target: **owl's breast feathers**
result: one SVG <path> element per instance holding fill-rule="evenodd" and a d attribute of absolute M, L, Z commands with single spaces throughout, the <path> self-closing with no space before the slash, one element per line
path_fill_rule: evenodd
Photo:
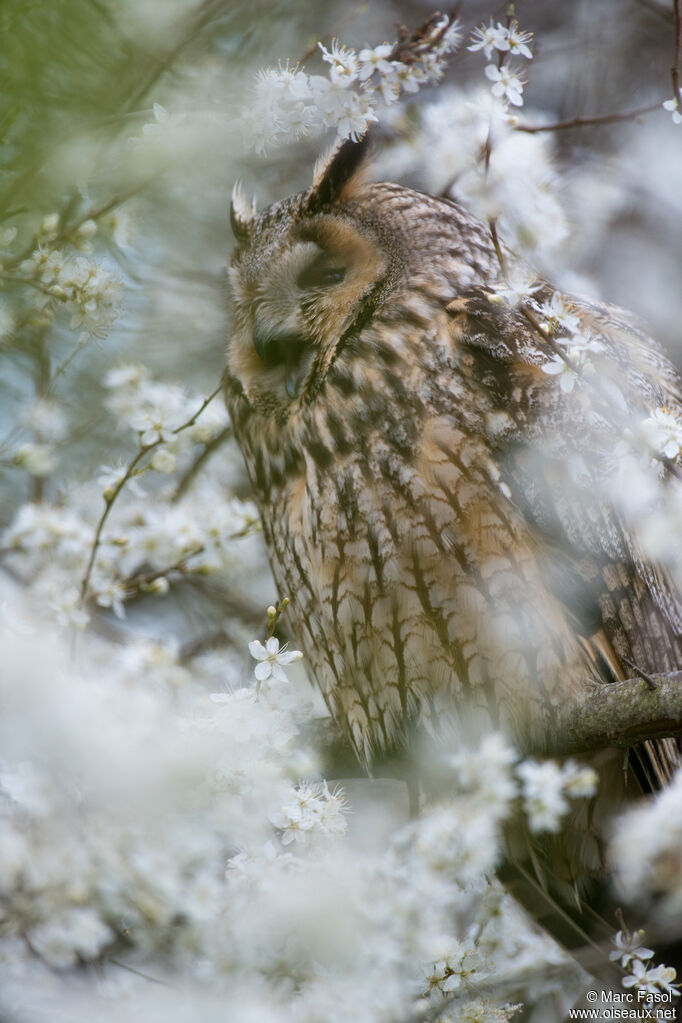
<path fill-rule="evenodd" d="M 560 364 L 545 372 L 561 349 L 522 303 L 514 307 L 502 300 L 499 260 L 488 229 L 455 203 L 392 185 L 355 183 L 359 149 L 346 143 L 316 176 L 312 189 L 238 225 L 243 237 L 233 263 L 236 318 L 228 359 L 227 402 L 261 510 L 265 537 L 278 589 L 292 599 L 294 628 L 332 712 L 363 757 L 399 742 L 417 717 L 436 730 L 466 733 L 501 727 L 517 740 L 542 735 L 557 706 L 588 678 L 605 684 L 629 674 L 632 663 L 647 672 L 681 667 L 682 602 L 665 572 L 645 560 L 619 509 L 618 445 L 625 430 L 661 404 L 680 410 L 680 380 L 670 365 L 626 313 L 574 299 L 581 334 L 600 339 L 590 360 L 593 376 L 578 372 L 572 388 L 559 386 Z M 300 351 L 299 384 L 283 393 L 289 363 Z M 274 347 L 263 363 L 252 347 L 262 329 Z M 546 284 L 534 295 L 535 307 L 553 298 Z"/>
<path fill-rule="evenodd" d="M 669 670 L 681 664 L 680 601 L 662 572 L 644 564 L 604 489 L 622 422 L 605 407 L 617 386 L 634 414 L 659 400 L 675 379 L 657 351 L 608 310 L 585 306 L 609 346 L 598 368 L 609 388 L 565 395 L 541 369 L 548 356 L 541 340 L 519 311 L 495 304 L 482 288 L 453 296 L 441 278 L 435 286 L 419 280 L 395 296 L 336 357 L 314 402 L 302 405 L 283 428 L 246 415 L 239 431 L 263 514 L 264 531 L 278 588 L 292 598 L 296 628 L 329 706 L 363 757 L 397 742 L 417 715 L 437 731 L 502 728 L 518 739 L 540 732 L 569 691 L 588 677 L 608 681 L 625 676 L 623 657 L 645 670 Z"/>

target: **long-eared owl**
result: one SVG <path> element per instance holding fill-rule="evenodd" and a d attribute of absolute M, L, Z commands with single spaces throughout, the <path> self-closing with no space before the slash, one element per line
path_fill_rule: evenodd
<path fill-rule="evenodd" d="M 454 743 L 486 729 L 500 729 L 520 743 L 539 742 L 558 705 L 587 680 L 605 684 L 631 676 L 633 665 L 649 673 L 682 666 L 682 602 L 666 572 L 643 558 L 617 502 L 617 454 L 624 429 L 660 406 L 680 410 L 680 381 L 657 347 L 621 310 L 580 299 L 564 300 L 579 338 L 569 358 L 561 323 L 536 311 L 560 300 L 549 283 L 540 281 L 530 301 L 505 298 L 506 281 L 518 258 L 492 238 L 490 230 L 457 203 L 389 183 L 368 183 L 361 172 L 362 145 L 347 141 L 316 171 L 312 187 L 255 214 L 236 192 L 231 213 L 237 245 L 230 267 L 233 319 L 227 357 L 227 404 L 262 516 L 263 531 L 278 591 L 291 598 L 293 629 L 332 713 L 363 759 L 401 742 L 416 723 Z"/>

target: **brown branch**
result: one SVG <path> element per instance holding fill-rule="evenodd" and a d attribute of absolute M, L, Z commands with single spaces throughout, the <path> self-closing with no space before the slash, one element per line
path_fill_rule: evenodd
<path fill-rule="evenodd" d="M 680 66 L 682 59 L 682 0 L 674 0 L 673 8 L 674 26 L 674 56 L 673 65 L 671 68 L 671 78 L 673 94 L 673 98 L 677 100 L 678 108 L 682 108 L 682 94 L 680 91 Z"/>
<path fill-rule="evenodd" d="M 97 552 L 101 542 L 103 529 L 113 505 L 124 486 L 136 473 L 138 464 L 144 456 L 162 444 L 161 438 L 146 445 L 140 444 L 140 448 L 126 468 L 121 478 L 112 489 L 110 494 L 104 496 L 105 506 L 97 524 L 85 572 L 80 586 L 81 598 L 84 601 L 88 595 L 89 586 Z M 220 384 L 203 402 L 190 419 L 172 431 L 176 435 L 193 426 L 198 418 L 208 405 L 223 388 Z"/>
<path fill-rule="evenodd" d="M 596 125 L 630 120 L 661 108 L 661 101 L 627 111 L 588 117 L 578 117 L 545 125 L 536 125 L 520 123 L 515 126 L 515 130 L 530 133 L 535 133 L 565 130 L 577 127 Z"/>
<path fill-rule="evenodd" d="M 553 735 L 549 738 L 548 753 L 580 753 L 608 747 L 630 748 L 647 740 L 682 736 L 682 671 L 652 676 L 657 688 L 651 689 L 645 679 L 637 678 L 611 684 L 593 684 L 567 701 L 558 713 Z"/>
<path fill-rule="evenodd" d="M 181 499 L 188 490 L 202 467 L 209 458 L 231 435 L 231 424 L 228 424 L 208 442 L 205 445 L 203 449 L 190 465 L 178 482 L 175 490 L 170 501 L 174 503 Z"/>
<path fill-rule="evenodd" d="M 638 745 L 647 740 L 682 736 L 682 671 L 653 675 L 657 688 L 651 689 L 643 678 L 635 678 L 612 684 L 589 683 L 559 708 L 550 727 L 543 735 L 525 743 L 521 752 L 546 756 L 562 756 L 593 752 L 600 749 L 616 747 L 626 749 Z M 363 777 L 368 773 L 358 761 L 348 741 L 331 718 L 315 720 L 305 731 L 320 753 L 325 777 Z M 391 777 L 405 777 L 405 761 L 397 755 L 372 766 L 372 774 Z"/>

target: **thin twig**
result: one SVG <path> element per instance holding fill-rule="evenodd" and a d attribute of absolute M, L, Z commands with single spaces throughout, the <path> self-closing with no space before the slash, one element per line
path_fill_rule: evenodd
<path fill-rule="evenodd" d="M 128 465 L 123 475 L 109 495 L 105 496 L 105 507 L 97 524 L 86 569 L 81 584 L 81 602 L 87 597 L 90 579 L 97 551 L 99 547 L 103 528 L 115 501 L 126 482 L 134 475 L 134 471 L 140 461 L 148 452 L 162 442 L 157 441 L 150 445 L 143 445 Z"/>
<path fill-rule="evenodd" d="M 41 282 L 33 278 L 20 276 L 13 273 L 9 273 L 4 270 L 0 270 L 0 279 L 6 280 L 13 283 L 23 284 L 38 290 L 52 298 L 60 299 L 62 297 L 57 295 Z M 7 262 L 6 266 L 10 266 Z"/>
<path fill-rule="evenodd" d="M 493 218 L 489 218 L 488 223 L 491 238 L 502 274 L 506 277 L 507 270 L 503 252 L 501 246 L 497 231 L 496 220 Z"/>
<path fill-rule="evenodd" d="M 51 377 L 48 393 L 53 391 L 57 381 L 61 375 L 63 375 L 79 353 L 87 346 L 79 341 L 71 352 L 57 367 Z"/>
<path fill-rule="evenodd" d="M 682 108 L 682 95 L 680 91 L 680 66 L 682 59 L 682 0 L 674 0 L 673 6 L 674 28 L 674 57 L 673 64 L 671 68 L 671 78 L 673 94 L 673 98 L 677 100 L 678 109 Z"/>
<path fill-rule="evenodd" d="M 538 320 L 533 312 L 525 302 L 519 303 L 519 309 L 524 317 L 532 326 L 537 337 L 562 359 L 572 372 L 578 376 L 582 376 L 581 367 L 573 364 L 569 359 L 566 351 L 556 342 L 552 336 L 543 331 Z"/>
<path fill-rule="evenodd" d="M 112 957 L 108 957 L 106 961 L 139 977 L 151 983 L 171 988 L 171 985 L 167 982 L 151 976 L 130 965 Z"/>
<path fill-rule="evenodd" d="M 60 228 L 56 235 L 49 240 L 51 244 L 69 241 L 74 233 L 88 220 L 97 220 L 113 209 L 121 205 L 146 188 L 163 173 L 156 172 L 125 192 L 118 194 L 98 206 L 91 206 L 67 227 L 65 223 L 71 203 L 70 199 L 60 216 Z M 19 254 L 5 261 L 4 265 L 5 269 L 11 269 L 26 260 L 41 242 L 41 236 L 36 234 Z M 6 279 L 21 280 L 13 276 Z M 24 279 L 21 283 L 31 283 Z"/>
<path fill-rule="evenodd" d="M 515 130 L 530 133 L 536 133 L 566 130 L 573 128 L 631 120 L 637 117 L 661 108 L 661 101 L 627 111 L 587 117 L 577 117 L 544 125 L 536 125 L 520 123 L 515 125 Z"/>
<path fill-rule="evenodd" d="M 649 12 L 654 14 L 663 19 L 668 23 L 670 21 L 671 11 L 665 0 L 637 0 L 640 6 Z"/>
<path fill-rule="evenodd" d="M 178 657 L 179 664 L 185 664 L 204 652 L 230 643 L 230 638 L 227 632 L 223 629 L 217 629 L 208 633 L 200 635 L 189 640 L 182 644 L 179 650 Z"/>
<path fill-rule="evenodd" d="M 222 390 L 222 384 L 220 384 L 203 402 L 200 407 L 190 420 L 174 430 L 173 433 L 178 434 L 194 425 L 196 421 L 210 403 Z"/>
<path fill-rule="evenodd" d="M 175 563 L 165 568 L 144 574 L 135 575 L 128 578 L 124 583 L 126 590 L 133 591 L 137 591 L 159 579 L 167 576 L 173 572 L 184 572 L 189 559 L 203 552 L 205 548 L 202 544 L 182 555 Z"/>
<path fill-rule="evenodd" d="M 543 331 L 536 316 L 526 303 L 521 302 L 518 307 L 523 316 L 533 327 L 535 335 L 552 351 L 564 361 L 568 368 L 578 376 L 582 375 L 580 367 L 573 364 L 569 359 L 566 351 L 549 335 Z M 495 219 L 489 219 L 488 224 L 493 245 L 502 275 L 506 277 L 506 268 L 504 254 L 498 237 Z"/>
<path fill-rule="evenodd" d="M 203 449 L 190 465 L 178 482 L 171 499 L 173 503 L 181 499 L 188 490 L 201 468 L 212 454 L 231 436 L 231 425 L 228 424 L 206 444 Z"/>
<path fill-rule="evenodd" d="M 127 467 L 124 474 L 110 493 L 104 497 L 105 507 L 98 521 L 85 573 L 81 585 L 81 600 L 84 601 L 87 596 L 90 580 L 95 559 L 101 540 L 102 531 L 114 503 L 126 482 L 133 476 L 140 461 L 146 454 L 160 445 L 163 441 L 159 439 L 150 444 L 142 445 Z M 177 435 L 194 425 L 199 417 L 209 404 L 222 390 L 222 385 L 219 385 L 202 403 L 198 410 L 193 414 L 191 418 L 172 432 Z"/>

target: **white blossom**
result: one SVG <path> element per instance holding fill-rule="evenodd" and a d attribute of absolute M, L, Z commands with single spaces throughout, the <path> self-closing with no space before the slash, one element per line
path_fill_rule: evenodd
<path fill-rule="evenodd" d="M 150 403 L 148 407 L 142 408 L 130 417 L 130 427 L 140 433 L 140 443 L 145 446 L 152 445 L 162 442 L 169 442 L 174 440 L 175 429 L 180 425 L 179 418 L 160 404 L 154 405 Z"/>
<path fill-rule="evenodd" d="M 166 447 L 161 447 L 154 452 L 150 463 L 153 469 L 161 473 L 172 474 L 176 470 L 177 460 L 175 454 Z"/>
<path fill-rule="evenodd" d="M 116 390 L 120 388 L 132 389 L 136 389 L 143 383 L 149 379 L 149 372 L 148 368 L 140 364 L 123 364 L 109 370 L 104 379 L 104 383 L 106 387 L 112 390 Z"/>
<path fill-rule="evenodd" d="M 10 226 L 8 227 L 0 228 L 0 250 L 8 250 L 17 236 L 18 231 L 16 226 Z"/>
<path fill-rule="evenodd" d="M 68 418 L 64 409 L 55 399 L 43 397 L 34 399 L 24 408 L 21 419 L 24 425 L 32 430 L 36 436 L 48 444 L 63 440 L 68 430 Z"/>
<path fill-rule="evenodd" d="M 674 97 L 663 102 L 662 105 L 665 110 L 671 113 L 672 117 L 673 123 L 678 124 L 682 124 L 682 114 L 679 109 L 678 98 Z"/>
<path fill-rule="evenodd" d="M 147 137 L 156 135 L 163 131 L 165 127 L 170 125 L 172 121 L 171 115 L 167 109 L 160 103 L 154 102 L 152 106 L 152 112 L 153 120 L 144 124 L 142 128 L 142 135 Z"/>
<path fill-rule="evenodd" d="M 533 56 L 528 44 L 532 41 L 532 33 L 521 32 L 517 22 L 513 21 L 507 31 L 507 39 L 509 52 L 514 55 L 519 55 L 531 60 Z"/>
<path fill-rule="evenodd" d="M 55 594 L 49 605 L 54 613 L 57 621 L 62 627 L 82 629 L 90 622 L 90 616 L 83 606 L 80 590 L 73 585 Z"/>
<path fill-rule="evenodd" d="M 513 269 L 505 280 L 506 287 L 496 289 L 491 296 L 492 301 L 503 301 L 512 308 L 516 307 L 522 302 L 530 298 L 543 287 L 542 283 L 537 283 L 537 278 L 523 269 Z"/>
<path fill-rule="evenodd" d="M 476 51 L 483 50 L 484 54 L 487 59 L 491 58 L 493 49 L 503 53 L 510 49 L 509 34 L 508 29 L 499 22 L 495 25 L 491 23 L 487 26 L 482 26 L 474 28 L 472 35 L 472 43 L 466 48 L 471 51 Z"/>
<path fill-rule="evenodd" d="M 12 523 L 2 535 L 2 546 L 26 553 L 27 555 L 51 559 L 55 557 L 66 567 L 79 569 L 90 538 L 90 532 L 88 526 L 78 514 L 70 509 L 54 507 L 46 503 L 35 504 L 27 503 L 20 507 Z"/>
<path fill-rule="evenodd" d="M 330 64 L 329 77 L 333 83 L 345 87 L 358 79 L 359 69 L 358 57 L 355 51 L 341 44 L 338 40 L 333 39 L 330 51 L 325 48 L 322 43 L 317 43 L 324 61 Z"/>
<path fill-rule="evenodd" d="M 394 63 L 389 59 L 394 48 L 391 44 L 385 43 L 373 48 L 365 48 L 359 51 L 358 58 L 360 65 L 360 70 L 358 76 L 361 81 L 368 79 L 376 72 L 380 74 L 384 74 L 391 73 L 394 69 Z"/>
<path fill-rule="evenodd" d="M 421 42 L 418 51 L 407 63 L 390 58 L 396 47 L 388 43 L 362 49 L 358 52 L 333 39 L 330 50 L 318 42 L 324 63 L 329 64 L 329 76 L 311 75 L 298 67 L 268 68 L 258 73 L 245 129 L 254 141 L 256 151 L 260 153 L 290 137 L 299 137 L 331 127 L 336 129 L 338 137 L 359 140 L 372 122 L 378 120 L 378 105 L 391 106 L 398 100 L 401 90 L 414 93 L 425 83 L 438 81 L 443 73 L 444 59 L 456 46 L 459 40 L 458 24 L 442 17 Z"/>
<path fill-rule="evenodd" d="M 464 791 L 474 793 L 488 806 L 495 817 L 504 817 L 508 811 L 509 804 L 516 796 L 518 787 L 512 771 L 518 755 L 505 741 L 498 732 L 483 737 L 478 750 L 463 750 L 451 757 L 450 763 L 455 773 L 458 783 Z"/>
<path fill-rule="evenodd" d="M 622 985 L 627 988 L 635 987 L 640 991 L 645 992 L 650 995 L 656 995 L 663 991 L 676 995 L 680 994 L 679 989 L 673 985 L 676 975 L 676 969 L 660 965 L 654 968 L 647 968 L 644 962 L 635 959 L 629 964 L 631 973 L 622 978 Z"/>
<path fill-rule="evenodd" d="M 500 69 L 496 65 L 488 64 L 485 68 L 485 76 L 493 83 L 491 90 L 494 96 L 506 99 L 515 106 L 523 106 L 523 81 L 520 77 L 518 71 L 504 64 Z"/>
<path fill-rule="evenodd" d="M 289 797 L 280 810 L 271 815 L 270 820 L 280 833 L 280 840 L 285 846 L 293 842 L 302 843 L 316 833 L 324 835 L 343 835 L 346 830 L 346 824 L 343 814 L 345 802 L 341 789 L 331 793 L 325 783 L 316 786 L 302 785 L 290 790 Z"/>
<path fill-rule="evenodd" d="M 564 393 L 571 393 L 580 374 L 590 374 L 594 369 L 589 354 L 603 351 L 603 344 L 589 333 L 581 335 L 577 334 L 570 337 L 556 338 L 555 341 L 565 349 L 565 358 L 558 354 L 553 355 L 550 360 L 541 366 L 542 373 L 559 376 L 559 386 Z"/>
<path fill-rule="evenodd" d="M 374 110 L 367 95 L 354 92 L 345 93 L 346 99 L 343 105 L 339 105 L 337 112 L 337 132 L 340 138 L 349 137 L 357 140 L 363 136 L 368 127 L 369 123 L 377 120 Z"/>
<path fill-rule="evenodd" d="M 568 811 L 569 805 L 568 799 L 592 796 L 596 790 L 597 776 L 593 769 L 586 767 L 581 767 L 572 761 L 568 761 L 562 766 L 551 760 L 540 762 L 528 759 L 517 766 L 516 772 L 522 784 L 522 796 L 531 831 L 538 833 L 558 831 L 561 819 Z"/>
<path fill-rule="evenodd" d="M 571 334 L 579 333 L 581 328 L 579 317 L 575 308 L 566 297 L 555 290 L 550 301 L 535 305 L 542 318 L 542 328 L 554 334 L 561 328 Z"/>
<path fill-rule="evenodd" d="M 615 947 L 608 956 L 611 961 L 619 961 L 622 967 L 627 968 L 634 959 L 645 961 L 653 957 L 654 951 L 639 944 L 644 936 L 644 931 L 641 929 L 631 933 L 627 931 L 619 930 L 614 937 L 613 942 Z"/>
<path fill-rule="evenodd" d="M 279 640 L 275 637 L 270 637 L 266 642 L 265 646 L 258 640 L 250 641 L 249 650 L 253 658 L 258 662 L 254 669 L 255 678 L 260 682 L 267 681 L 271 676 L 280 681 L 287 681 L 287 676 L 284 668 L 290 664 L 302 659 L 303 654 L 298 650 L 287 651 L 285 646 L 281 650 Z"/>
<path fill-rule="evenodd" d="M 564 393 L 569 393 L 574 389 L 576 378 L 576 374 L 572 365 L 559 355 L 552 355 L 549 361 L 545 363 L 541 366 L 542 372 L 548 375 L 555 375 L 560 377 L 559 386 Z"/>
<path fill-rule="evenodd" d="M 71 313 L 70 328 L 73 330 L 81 328 L 89 335 L 104 339 L 120 311 L 123 283 L 119 277 L 107 271 L 101 266 L 82 256 L 62 263 L 56 278 L 52 285 L 52 292 L 64 301 L 67 310 Z"/>
<path fill-rule="evenodd" d="M 125 609 L 124 604 L 127 594 L 126 588 L 120 580 L 103 578 L 96 575 L 91 582 L 91 588 L 95 596 L 97 604 L 104 608 L 111 609 L 117 618 L 121 619 L 125 618 Z"/>
<path fill-rule="evenodd" d="M 649 993 L 655 996 L 659 990 L 679 998 L 681 993 L 680 988 L 673 983 L 676 979 L 676 969 L 660 963 L 659 965 L 647 971 L 648 982 L 650 986 Z"/>
<path fill-rule="evenodd" d="M 60 218 L 58 212 L 53 212 L 53 213 L 46 215 L 42 220 L 40 224 L 39 233 L 42 235 L 54 235 L 57 231 Z"/>
<path fill-rule="evenodd" d="M 592 767 L 578 764 L 571 760 L 564 762 L 562 770 L 564 781 L 564 792 L 571 798 L 585 798 L 593 796 L 596 792 L 598 784 L 598 775 Z"/>
<path fill-rule="evenodd" d="M 517 767 L 517 773 L 522 783 L 524 803 L 524 807 L 528 817 L 531 830 L 537 833 L 548 831 L 553 832 L 558 831 L 561 818 L 565 815 L 569 807 L 564 791 L 564 778 L 560 767 L 554 762 L 550 760 L 540 763 L 527 759 Z"/>
<path fill-rule="evenodd" d="M 462 36 L 461 23 L 456 20 L 449 24 L 439 39 L 434 45 L 434 51 L 440 54 L 448 54 L 454 51 L 461 41 Z M 442 20 L 437 27 L 437 32 L 442 32 Z"/>
<path fill-rule="evenodd" d="M 640 429 L 643 437 L 649 448 L 657 454 L 673 460 L 678 458 L 682 452 L 682 413 L 678 410 L 660 406 L 652 412 L 650 416 L 640 424 Z"/>
<path fill-rule="evenodd" d="M 75 965 L 79 956 L 89 959 L 94 959 L 105 945 L 112 943 L 115 936 L 113 932 L 91 908 L 72 908 L 62 918 L 58 916 L 29 930 L 28 935 L 31 944 L 40 956 L 51 965 L 60 969 Z"/>
<path fill-rule="evenodd" d="M 106 500 L 110 500 L 115 490 L 128 474 L 128 470 L 126 466 L 122 465 L 115 466 L 101 465 L 98 470 L 97 483 L 101 487 L 103 496 Z M 131 493 L 138 497 L 145 497 L 145 492 L 138 481 L 132 473 L 126 480 L 126 485 Z"/>
<path fill-rule="evenodd" d="M 145 445 L 174 441 L 177 429 L 191 417 L 190 406 L 186 393 L 176 385 L 147 382 L 139 385 L 132 397 L 133 407 L 128 417 L 128 426 L 140 433 L 140 442 Z M 109 404 L 112 409 L 124 411 L 128 408 L 125 394 L 121 408 L 116 397 L 110 399 Z"/>
<path fill-rule="evenodd" d="M 610 855 L 619 892 L 631 900 L 641 900 L 648 904 L 656 894 L 658 901 L 658 913 L 663 921 L 677 919 L 682 909 L 682 772 L 678 770 L 668 786 L 644 804 L 635 806 L 619 818 L 615 825 L 610 845 Z"/>
<path fill-rule="evenodd" d="M 49 476 L 56 469 L 57 462 L 55 452 L 49 444 L 32 442 L 27 442 L 16 448 L 13 454 L 13 461 L 16 466 L 25 469 L 29 474 L 39 477 Z"/>

